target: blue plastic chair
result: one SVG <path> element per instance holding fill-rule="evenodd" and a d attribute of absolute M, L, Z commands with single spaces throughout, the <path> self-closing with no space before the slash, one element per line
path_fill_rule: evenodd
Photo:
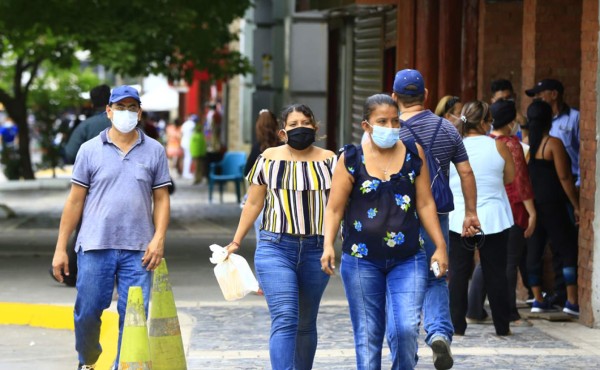
<path fill-rule="evenodd" d="M 209 202 L 212 203 L 212 194 L 215 182 L 219 185 L 220 198 L 221 204 L 223 201 L 223 187 L 226 182 L 231 181 L 235 182 L 236 192 L 238 203 L 241 203 L 241 185 L 244 180 L 243 170 L 246 162 L 246 152 L 226 152 L 222 160 L 218 162 L 210 164 L 208 176 L 209 194 Z"/>

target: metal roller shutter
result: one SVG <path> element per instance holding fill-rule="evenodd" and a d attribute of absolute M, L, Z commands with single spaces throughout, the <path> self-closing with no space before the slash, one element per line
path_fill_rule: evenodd
<path fill-rule="evenodd" d="M 396 39 L 396 7 L 366 15 L 360 15 L 355 18 L 353 34 L 353 62 L 352 95 L 352 144 L 359 144 L 363 135 L 363 131 L 361 126 L 363 107 L 366 98 L 372 95 L 383 91 L 382 81 L 383 77 L 383 62 L 384 48 L 395 45 Z"/>

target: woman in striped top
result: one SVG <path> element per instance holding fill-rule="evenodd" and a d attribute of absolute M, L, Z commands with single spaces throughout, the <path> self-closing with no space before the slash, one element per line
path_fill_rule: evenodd
<path fill-rule="evenodd" d="M 323 223 L 326 204 L 331 186 L 332 174 L 337 161 L 336 153 L 313 146 L 318 125 L 310 108 L 304 105 L 291 105 L 282 112 L 282 128 L 278 135 L 285 145 L 266 149 L 258 158 L 247 177 L 251 185 L 233 241 L 227 247 L 229 253 L 235 252 L 256 218 L 263 210 L 263 219 L 255 259 L 255 267 L 259 283 L 265 295 L 271 316 L 270 353 L 272 369 L 311 369 L 317 344 L 316 319 L 321 298 L 329 279 L 328 275 L 321 271 L 320 257 L 323 252 Z"/>

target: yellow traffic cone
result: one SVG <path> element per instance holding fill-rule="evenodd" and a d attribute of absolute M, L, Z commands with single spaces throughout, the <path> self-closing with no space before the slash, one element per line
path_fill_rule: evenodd
<path fill-rule="evenodd" d="M 151 293 L 151 304 L 149 318 L 149 337 L 153 370 L 186 370 L 187 368 L 180 327 L 177 312 L 173 295 L 172 288 L 169 282 L 166 262 L 164 258 L 154 272 L 153 283 L 153 287 Z"/>
<path fill-rule="evenodd" d="M 150 349 L 146 321 L 142 288 L 138 286 L 131 286 L 129 290 L 125 317 L 120 352 L 119 363 L 118 370 L 128 370 L 132 369 L 141 370 L 149 370 L 153 369 L 150 354 Z"/>

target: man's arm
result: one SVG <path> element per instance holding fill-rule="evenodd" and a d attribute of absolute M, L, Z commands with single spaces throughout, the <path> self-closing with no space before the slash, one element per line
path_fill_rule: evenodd
<path fill-rule="evenodd" d="M 152 271 L 156 269 L 160 263 L 164 254 L 164 247 L 166 235 L 170 217 L 170 199 L 167 186 L 156 188 L 153 192 L 154 204 L 154 212 L 153 217 L 155 229 L 154 235 L 148 246 L 142 259 L 142 263 L 148 271 Z"/>
<path fill-rule="evenodd" d="M 471 167 L 469 161 L 462 161 L 464 162 L 454 163 L 461 181 L 461 186 L 464 198 L 465 206 L 465 217 L 463 223 L 463 227 L 462 236 L 472 236 L 478 232 L 477 228 L 481 227 L 477 214 L 477 191 L 475 178 Z"/>
<path fill-rule="evenodd" d="M 54 277 L 60 282 L 63 282 L 62 272 L 68 276 L 69 272 L 67 249 L 67 244 L 70 236 L 75 229 L 81 218 L 88 189 L 79 185 L 73 184 L 71 190 L 64 207 L 60 222 L 59 233 L 52 264 Z"/>

